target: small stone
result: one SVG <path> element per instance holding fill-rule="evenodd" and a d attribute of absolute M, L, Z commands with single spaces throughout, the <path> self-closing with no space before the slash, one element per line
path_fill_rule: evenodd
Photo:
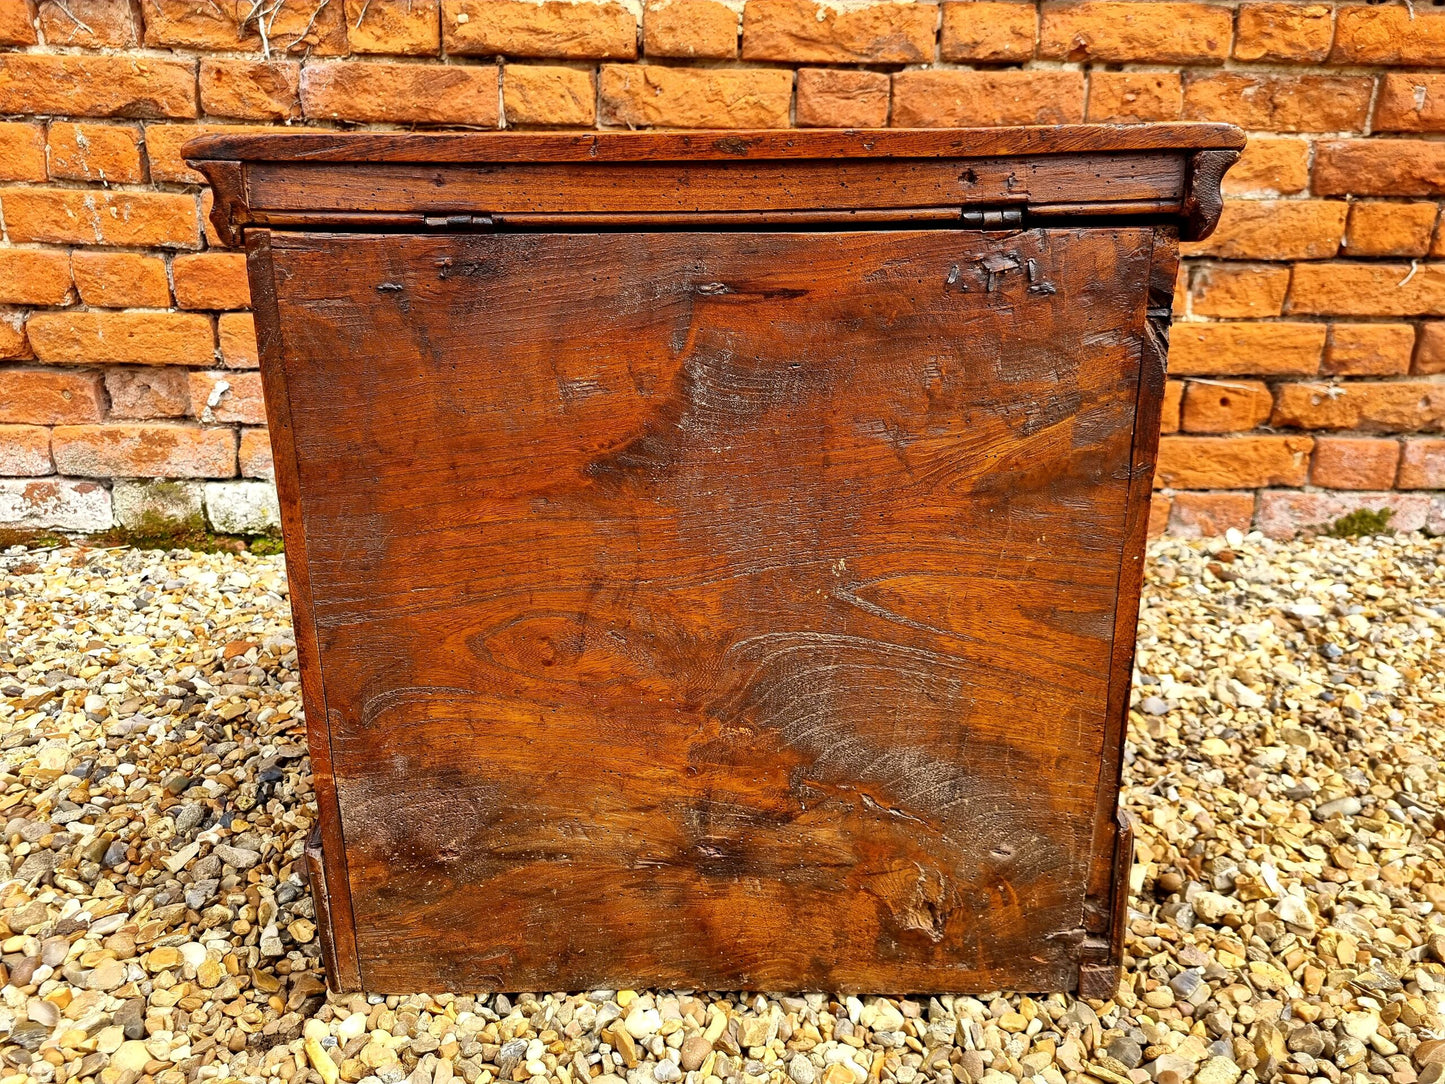
<path fill-rule="evenodd" d="M 1148 696 L 1141 701 L 1141 707 L 1144 713 L 1153 716 L 1162 716 L 1168 713 L 1169 706 L 1167 701 L 1157 696 Z"/>
<path fill-rule="evenodd" d="M 1194 1084 L 1236 1084 L 1243 1072 L 1242 1068 L 1228 1057 L 1218 1056 L 1209 1059 L 1197 1071 L 1194 1077 Z"/>
<path fill-rule="evenodd" d="M 1128 1068 L 1133 1069 L 1138 1067 L 1142 1060 L 1142 1050 L 1139 1044 L 1126 1036 L 1120 1036 L 1110 1041 L 1106 1050 L 1107 1054 Z"/>
<path fill-rule="evenodd" d="M 713 1044 L 700 1035 L 693 1035 L 684 1040 L 679 1052 L 679 1061 L 683 1070 L 690 1072 L 699 1069 L 707 1057 L 713 1050 Z"/>
<path fill-rule="evenodd" d="M 1362 804 L 1358 798 L 1353 796 L 1347 796 L 1325 802 L 1315 807 L 1312 812 L 1313 819 L 1324 822 L 1340 816 L 1353 816 L 1359 814 L 1362 809 Z"/>
<path fill-rule="evenodd" d="M 145 1043 L 138 1040 L 129 1040 L 123 1042 L 111 1057 L 110 1065 L 118 1070 L 136 1073 L 141 1073 L 145 1067 L 152 1059 Z"/>
<path fill-rule="evenodd" d="M 144 1040 L 146 1033 L 144 1024 L 145 1002 L 139 998 L 127 999 L 116 1012 L 114 1018 L 114 1024 L 121 1028 L 126 1040 Z"/>
<path fill-rule="evenodd" d="M 258 852 L 246 848 L 236 847 L 225 844 L 217 844 L 211 852 L 217 856 L 227 865 L 240 870 L 251 869 L 260 862 L 261 856 Z"/>
<path fill-rule="evenodd" d="M 657 1063 L 653 1070 L 653 1078 L 661 1084 L 674 1084 L 682 1079 L 683 1074 L 681 1069 L 677 1063 L 670 1060 L 665 1059 Z"/>
<path fill-rule="evenodd" d="M 126 980 L 126 966 L 118 960 L 107 958 L 99 962 L 91 972 L 88 984 L 88 989 L 107 991 L 112 990 L 122 985 Z"/>
<path fill-rule="evenodd" d="M 816 1068 L 805 1054 L 797 1053 L 788 1061 L 788 1075 L 794 1084 L 814 1084 L 817 1073 Z"/>

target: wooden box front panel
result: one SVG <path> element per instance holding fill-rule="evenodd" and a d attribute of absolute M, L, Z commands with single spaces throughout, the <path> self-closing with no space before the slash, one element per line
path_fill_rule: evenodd
<path fill-rule="evenodd" d="M 270 240 L 277 334 L 265 360 L 272 413 L 288 412 L 294 474 L 338 798 L 359 973 L 365 989 L 580 989 L 615 985 L 893 990 L 1066 989 L 1076 984 L 1091 866 L 1100 779 L 1118 770 L 1106 713 L 1153 230 L 903 231 L 898 232 L 359 235 L 275 233 Z"/>

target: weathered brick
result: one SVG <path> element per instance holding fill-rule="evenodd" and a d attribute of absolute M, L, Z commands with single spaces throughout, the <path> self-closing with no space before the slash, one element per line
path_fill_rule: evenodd
<path fill-rule="evenodd" d="M 146 44 L 156 47 L 227 51 L 259 50 L 261 44 L 258 22 L 264 16 L 267 26 L 267 42 L 272 52 L 321 56 L 346 54 L 348 47 L 344 5 L 333 0 L 318 6 L 317 0 L 281 0 L 262 12 L 252 0 L 147 0 L 143 8 Z"/>
<path fill-rule="evenodd" d="M 66 303 L 71 293 L 72 283 L 68 255 L 62 251 L 7 248 L 0 248 L 0 303 L 21 305 L 58 306 Z"/>
<path fill-rule="evenodd" d="M 294 61 L 259 62 L 208 58 L 201 61 L 199 80 L 201 109 L 207 115 L 227 118 L 265 120 L 285 120 L 297 118 L 302 114 L 299 94 L 300 64 Z"/>
<path fill-rule="evenodd" d="M 1350 257 L 1423 257 L 1429 249 L 1439 207 L 1436 203 L 1357 202 L 1352 206 L 1345 244 L 1347 253 Z"/>
<path fill-rule="evenodd" d="M 1361 490 L 1389 489 L 1393 486 L 1400 453 L 1399 442 L 1388 439 L 1322 436 L 1316 439 L 1310 478 L 1312 484 L 1332 489 Z"/>
<path fill-rule="evenodd" d="M 796 123 L 801 127 L 830 127 L 849 128 L 886 126 L 889 111 L 890 79 L 883 73 L 852 70 L 803 68 L 797 72 Z"/>
<path fill-rule="evenodd" d="M 496 127 L 499 117 L 498 82 L 500 69 L 494 65 L 471 66 L 338 62 L 308 64 L 302 74 L 301 94 L 304 111 L 308 118 L 368 122 L 435 124 L 462 124 Z"/>
<path fill-rule="evenodd" d="M 180 150 L 188 141 L 199 136 L 218 133 L 247 134 L 274 131 L 271 126 L 239 124 L 175 124 L 152 123 L 146 125 L 145 140 L 152 181 L 200 184 L 205 182 L 204 176 L 186 167 Z M 318 131 L 322 129 L 294 126 L 286 128 L 288 132 Z"/>
<path fill-rule="evenodd" d="M 196 530 L 205 528 L 203 509 L 203 485 L 198 482 L 174 481 L 139 481 L 117 480 L 112 487 L 112 498 L 116 520 L 121 526 L 130 530 L 153 535 L 180 530 Z"/>
<path fill-rule="evenodd" d="M 82 301 L 89 306 L 104 308 L 165 308 L 171 304 L 170 289 L 164 260 L 160 257 L 133 253 L 90 251 L 77 249 L 71 253 L 71 271 Z"/>
<path fill-rule="evenodd" d="M 1250 61 L 1317 63 L 1325 60 L 1330 51 L 1333 35 L 1333 11 L 1330 4 L 1291 2 L 1243 3 L 1239 9 L 1234 51 L 1236 59 Z"/>
<path fill-rule="evenodd" d="M 1396 4 L 1375 6 L 1348 5 L 1340 8 L 1331 61 L 1338 63 L 1373 65 L 1445 66 L 1445 13 L 1430 10 L 1421 5 Z"/>
<path fill-rule="evenodd" d="M 1435 321 L 1426 321 L 1420 328 L 1412 369 L 1413 373 L 1425 375 L 1445 373 L 1445 322 Z"/>
<path fill-rule="evenodd" d="M 719 0 L 648 0 L 643 17 L 643 49 L 648 56 L 727 59 L 737 55 L 741 25 L 739 12 Z"/>
<path fill-rule="evenodd" d="M 236 474 L 236 435 L 229 428 L 206 428 L 164 423 L 120 423 L 101 425 L 57 426 L 52 432 L 52 455 L 59 473 L 80 477 L 95 478 L 121 477 L 184 478 L 227 478 Z"/>
<path fill-rule="evenodd" d="M 1323 324 L 1282 322 L 1209 324 L 1175 323 L 1170 334 L 1169 367 L 1172 374 L 1222 376 L 1251 375 L 1271 376 L 1288 375 L 1312 375 L 1318 372 L 1327 332 Z"/>
<path fill-rule="evenodd" d="M 1182 109 L 1182 78 L 1178 72 L 1117 72 L 1095 71 L 1090 73 L 1087 118 L 1090 122 L 1127 123 L 1178 120 Z"/>
<path fill-rule="evenodd" d="M 25 331 L 25 313 L 13 311 L 0 311 L 0 359 L 9 360 L 27 360 L 33 357 Z"/>
<path fill-rule="evenodd" d="M 444 46 L 449 54 L 462 55 L 588 59 L 634 59 L 637 52 L 637 20 L 631 9 L 617 0 L 539 0 L 443 0 L 441 21 Z"/>
<path fill-rule="evenodd" d="M 0 475 L 15 477 L 32 477 L 52 474 L 54 470 L 50 455 L 50 431 L 47 427 L 32 425 L 0 425 Z"/>
<path fill-rule="evenodd" d="M 1445 132 L 1445 74 L 1409 73 L 1390 72 L 1383 75 L 1377 97 L 1373 126 L 1375 131 Z"/>
<path fill-rule="evenodd" d="M 592 71 L 560 66 L 508 64 L 503 71 L 502 78 L 505 120 L 508 126 L 570 126 L 593 127 L 596 117 L 596 90 Z"/>
<path fill-rule="evenodd" d="M 1405 440 L 1401 458 L 1397 486 L 1402 489 L 1445 489 L 1445 439 L 1433 438 L 1420 438 Z"/>
<path fill-rule="evenodd" d="M 0 45 L 12 46 L 35 45 L 38 39 L 35 23 L 35 0 L 11 0 L 0 8 Z"/>
<path fill-rule="evenodd" d="M 241 430 L 239 459 L 240 465 L 240 472 L 243 477 L 271 480 L 275 478 L 273 455 L 268 430 L 249 428 Z"/>
<path fill-rule="evenodd" d="M 604 124 L 644 127 L 784 128 L 789 125 L 793 74 L 789 71 L 766 69 L 687 69 L 658 66 L 603 65 L 601 72 L 601 119 Z"/>
<path fill-rule="evenodd" d="M 137 183 L 146 179 L 140 146 L 140 130 L 132 125 L 123 125 L 61 122 L 51 122 L 48 128 L 49 168 L 51 178 L 109 183 Z"/>
<path fill-rule="evenodd" d="M 1280 384 L 1276 390 L 1276 402 L 1272 423 L 1279 426 L 1306 429 L 1344 429 L 1403 432 L 1438 429 L 1445 420 L 1445 385 L 1421 381 L 1369 382 Z"/>
<path fill-rule="evenodd" d="M 200 372 L 189 372 L 191 406 L 194 412 L 204 423 L 221 422 L 236 422 L 255 425 L 265 425 L 266 417 L 260 374 L 252 371 Z"/>
<path fill-rule="evenodd" d="M 351 52 L 359 54 L 436 55 L 440 47 L 439 0 L 345 0 L 346 30 Z"/>
<path fill-rule="evenodd" d="M 0 526 L 21 529 L 47 528 L 80 531 L 101 531 L 109 529 L 113 524 L 110 493 L 100 483 L 65 479 L 0 479 Z"/>
<path fill-rule="evenodd" d="M 1253 493 L 1224 492 L 1182 492 L 1174 494 L 1168 528 L 1169 535 L 1184 538 L 1213 537 L 1222 535 L 1232 528 L 1245 533 L 1251 529 L 1255 508 L 1255 497 Z"/>
<path fill-rule="evenodd" d="M 1427 496 L 1392 493 L 1369 493 L 1272 491 L 1261 494 L 1258 521 L 1260 530 L 1270 538 L 1288 539 L 1302 533 L 1325 529 L 1341 517 L 1360 510 L 1376 512 L 1388 509 L 1394 513 L 1390 521 L 1391 529 L 1418 530 L 1425 526 L 1430 509 L 1430 500 Z"/>
<path fill-rule="evenodd" d="M 1084 116 L 1084 75 L 1075 71 L 985 71 L 919 70 L 896 73 L 893 77 L 893 126 L 903 127 L 989 126 L 1020 124 L 1053 124 L 1079 122 Z"/>
<path fill-rule="evenodd" d="M 1296 435 L 1250 435 L 1229 437 L 1166 436 L 1161 438 L 1156 473 L 1156 484 L 1185 489 L 1245 489 L 1273 485 L 1302 485 L 1306 480 L 1313 441 L 1312 437 Z"/>
<path fill-rule="evenodd" d="M 193 248 L 199 245 L 199 227 L 195 197 L 188 194 L 133 191 L 26 188 L 4 188 L 0 190 L 0 205 L 10 239 L 18 243 L 106 244 L 115 246 Z"/>
<path fill-rule="evenodd" d="M 99 421 L 104 416 L 105 408 L 101 377 L 95 373 L 48 369 L 0 369 L 0 422 L 45 425 Z"/>
<path fill-rule="evenodd" d="M 247 308 L 250 303 L 249 288 L 246 276 L 246 258 L 243 253 L 205 252 L 174 257 L 172 264 L 172 276 L 177 305 L 182 308 L 196 310 L 213 310 Z"/>
<path fill-rule="evenodd" d="M 1398 197 L 1445 196 L 1445 143 L 1410 139 L 1370 139 L 1358 140 L 1325 141 L 1317 145 L 1313 177 L 1313 191 L 1319 195 L 1393 196 Z"/>
<path fill-rule="evenodd" d="M 106 370 L 105 384 L 110 400 L 110 417 L 119 419 L 140 420 L 186 417 L 191 411 L 189 371 L 183 369 L 146 367 L 142 368 L 117 367 Z"/>
<path fill-rule="evenodd" d="M 1331 262 L 1298 264 L 1295 268 L 1289 299 L 1289 310 L 1294 313 L 1325 315 L 1395 316 L 1445 315 L 1445 265 L 1420 264 L 1412 268 L 1409 264 Z"/>
<path fill-rule="evenodd" d="M 139 39 L 131 5 L 113 0 L 41 0 L 38 11 L 40 28 L 48 45 L 65 47 L 121 49 L 136 45 Z"/>
<path fill-rule="evenodd" d="M 1408 372 L 1415 343 L 1415 328 L 1408 324 L 1335 324 L 1331 324 L 1321 372 L 1333 375 L 1401 375 Z"/>
<path fill-rule="evenodd" d="M 935 27 L 938 19 L 938 5 L 920 0 L 880 0 L 847 7 L 810 0 L 747 0 L 743 14 L 742 55 L 743 59 L 800 63 L 916 63 L 933 60 Z"/>
<path fill-rule="evenodd" d="M 38 124 L 22 122 L 0 122 L 0 181 L 44 181 L 47 177 L 44 128 Z"/>
<path fill-rule="evenodd" d="M 942 5 L 941 52 L 943 59 L 951 61 L 996 62 L 1023 62 L 1034 56 L 1038 28 L 1035 5 L 1014 0 L 950 0 Z"/>
<path fill-rule="evenodd" d="M 1247 201 L 1227 200 L 1216 232 L 1205 241 L 1182 246 L 1181 251 L 1188 255 L 1209 255 L 1225 259 L 1302 260 L 1328 258 L 1338 255 L 1349 205 L 1343 201 L 1307 200 Z"/>
<path fill-rule="evenodd" d="M 1171 433 L 1179 431 L 1181 415 L 1184 382 L 1177 380 L 1167 380 L 1161 406 L 1161 422 L 1160 429 L 1161 433 Z"/>
<path fill-rule="evenodd" d="M 218 319 L 218 333 L 222 364 L 228 368 L 239 369 L 253 369 L 258 367 L 259 359 L 252 313 L 224 313 Z"/>
<path fill-rule="evenodd" d="M 1165 534 L 1169 522 L 1171 499 L 1169 495 L 1155 491 L 1149 505 L 1149 512 L 1147 524 L 1147 534 L 1150 539 L 1156 539 L 1161 537 Z"/>
<path fill-rule="evenodd" d="M 60 115 L 95 117 L 170 118 L 195 117 L 197 109 L 194 61 L 135 55 L 115 56 L 0 53 L 0 113 Z"/>
<path fill-rule="evenodd" d="M 1192 275 L 1190 309 L 1194 315 L 1215 318 L 1262 318 L 1281 315 L 1291 273 L 1287 267 L 1264 265 L 1233 266 L 1216 265 L 1197 268 Z"/>
<path fill-rule="evenodd" d="M 1218 73 L 1188 73 L 1185 78 L 1184 115 L 1186 119 L 1230 122 L 1245 128 L 1284 132 L 1324 132 L 1364 130 L 1374 80 L 1365 76 L 1272 74 L 1237 71 Z"/>
<path fill-rule="evenodd" d="M 1251 136 L 1239 160 L 1225 176 L 1223 186 L 1226 195 L 1284 195 L 1302 192 L 1309 185 L 1309 165 L 1310 145 L 1307 140 L 1290 137 Z"/>
<path fill-rule="evenodd" d="M 37 358 L 44 362 L 70 364 L 165 364 L 205 366 L 215 361 L 211 319 L 203 315 L 186 313 L 108 312 L 35 313 L 27 324 L 28 338 Z"/>
<path fill-rule="evenodd" d="M 1086 0 L 1074 3 L 1044 2 L 1039 50 L 1042 57 L 1080 61 L 1105 62 L 1189 63 L 1224 60 L 1228 55 L 1233 29 L 1232 13 L 1226 8 L 1212 4 L 1167 2 L 1134 3 L 1129 0 Z"/>
<path fill-rule="evenodd" d="M 277 532 L 280 526 L 280 510 L 276 491 L 272 484 L 259 481 L 240 481 L 236 482 L 212 482 L 205 485 L 205 507 L 207 517 L 215 531 L 225 534 L 267 534 Z"/>
<path fill-rule="evenodd" d="M 1226 433 L 1252 430 L 1267 421 L 1271 414 L 1273 402 L 1269 388 L 1261 380 L 1227 380 L 1190 381 L 1184 392 L 1182 408 L 1182 430 L 1192 433 Z"/>

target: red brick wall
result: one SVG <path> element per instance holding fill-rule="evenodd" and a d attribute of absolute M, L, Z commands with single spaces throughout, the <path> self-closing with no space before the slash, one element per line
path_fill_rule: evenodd
<path fill-rule="evenodd" d="M 1186 533 L 1257 524 L 1282 535 L 1363 505 L 1394 508 L 1399 526 L 1445 527 L 1445 233 L 1437 223 L 1445 163 L 1445 6 L 1438 2 L 1336 3 L 952 0 L 940 3 L 788 0 L 289 0 L 257 17 L 249 0 L 0 0 L 0 216 L 0 525 L 93 529 L 159 512 L 246 530 L 275 515 L 242 256 L 221 249 L 205 223 L 206 198 L 177 152 L 189 135 L 224 125 L 708 126 L 965 125 L 1190 119 L 1228 120 L 1249 129 L 1253 142 L 1226 183 L 1230 200 L 1217 235 L 1190 249 L 1179 285 L 1155 524 Z"/>

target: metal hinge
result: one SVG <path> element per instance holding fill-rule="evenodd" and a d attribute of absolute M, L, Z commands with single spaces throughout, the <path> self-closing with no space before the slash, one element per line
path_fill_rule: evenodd
<path fill-rule="evenodd" d="M 966 207 L 962 209 L 960 221 L 963 227 L 971 229 L 998 230 L 1021 228 L 1023 221 L 1023 209 L 1019 207 Z"/>
<path fill-rule="evenodd" d="M 435 230 L 472 229 L 492 229 L 496 225 L 490 214 L 448 214 L 446 215 L 425 215 L 423 220 L 426 228 Z"/>

